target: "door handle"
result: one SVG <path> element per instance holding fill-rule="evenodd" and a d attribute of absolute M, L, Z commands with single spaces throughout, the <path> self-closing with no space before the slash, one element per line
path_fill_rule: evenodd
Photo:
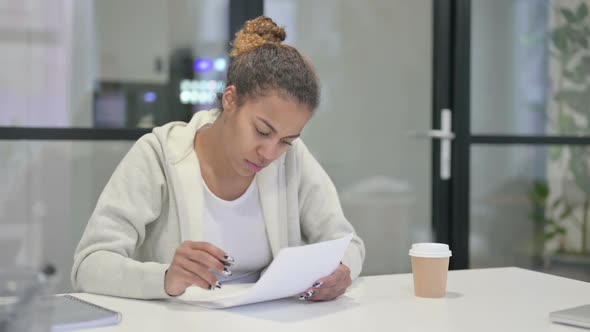
<path fill-rule="evenodd" d="M 429 130 L 428 132 L 427 130 L 426 136 L 431 138 L 438 139 L 446 139 L 451 140 L 455 138 L 455 134 L 451 132 L 449 132 L 442 130 Z"/>
<path fill-rule="evenodd" d="M 440 176 L 441 180 L 449 180 L 451 177 L 451 141 L 455 138 L 455 134 L 452 131 L 452 114 L 450 109 L 443 109 L 441 112 L 441 129 L 435 129 L 424 132 L 416 133 L 408 132 L 408 136 L 419 138 L 428 138 L 440 140 Z"/>
<path fill-rule="evenodd" d="M 451 140 L 455 139 L 455 135 L 452 131 L 452 114 L 450 109 L 443 109 L 441 112 L 441 130 L 429 130 L 426 134 L 428 137 L 441 140 L 440 145 L 440 176 L 441 180 L 449 180 L 451 177 Z"/>

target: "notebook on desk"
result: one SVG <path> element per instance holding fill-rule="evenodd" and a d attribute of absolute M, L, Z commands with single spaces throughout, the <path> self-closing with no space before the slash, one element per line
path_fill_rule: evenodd
<path fill-rule="evenodd" d="M 582 327 L 590 329 L 590 305 L 584 305 L 580 306 L 562 310 L 553 312 L 550 313 L 550 318 L 552 322 Z"/>
<path fill-rule="evenodd" d="M 63 332 L 87 328 L 91 328 L 104 326 L 115 325 L 119 323 L 121 319 L 120 313 L 80 299 L 71 295 L 55 296 L 54 309 L 52 319 L 52 332 Z"/>

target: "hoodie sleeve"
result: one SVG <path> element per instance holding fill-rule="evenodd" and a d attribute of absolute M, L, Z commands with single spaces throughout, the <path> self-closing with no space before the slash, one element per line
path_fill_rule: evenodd
<path fill-rule="evenodd" d="M 136 142 L 118 166 L 101 194 L 74 255 L 74 262 L 71 274 L 71 280 L 74 290 L 79 291 L 143 299 L 164 298 L 169 297 L 164 290 L 164 278 L 168 265 L 152 262 L 141 262 L 134 260 L 136 248 L 140 247 L 145 239 L 147 225 L 157 219 L 161 212 L 163 197 L 166 193 L 164 176 L 154 137 L 148 134 Z"/>
<path fill-rule="evenodd" d="M 328 175 L 300 140 L 297 145 L 301 171 L 301 180 L 299 190 L 299 198 L 302 234 L 308 243 L 315 243 L 342 237 L 350 233 L 355 233 L 341 262 L 351 269 L 351 276 L 353 280 L 360 275 L 365 255 L 365 249 L 363 241 L 359 238 L 350 222 L 344 216 L 336 189 Z"/>

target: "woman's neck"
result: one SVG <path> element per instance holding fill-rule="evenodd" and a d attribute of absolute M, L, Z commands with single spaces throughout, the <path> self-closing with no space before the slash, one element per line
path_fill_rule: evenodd
<path fill-rule="evenodd" d="M 251 182 L 253 178 L 246 178 L 240 175 L 233 169 L 231 164 L 224 152 L 223 147 L 221 121 L 216 121 L 211 126 L 202 129 L 196 134 L 194 142 L 194 148 L 197 154 L 203 179 L 212 192 L 221 198 L 229 198 L 241 194 L 248 186 Z"/>

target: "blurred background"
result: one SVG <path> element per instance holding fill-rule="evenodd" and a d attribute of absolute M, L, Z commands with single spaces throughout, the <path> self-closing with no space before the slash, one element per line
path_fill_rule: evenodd
<path fill-rule="evenodd" d="M 268 0 L 260 1 L 208 0 L 0 0 L 0 155 L 0 269 L 53 263 L 61 277 L 57 292 L 70 292 L 69 275 L 74 251 L 98 197 L 114 169 L 136 139 L 156 126 L 172 121 L 188 121 L 195 112 L 215 107 L 215 92 L 223 91 L 230 39 L 246 19 L 265 14 L 287 29 L 287 40 L 311 60 L 320 77 L 322 89 L 321 105 L 301 137 L 337 185 L 344 211 L 366 244 L 367 254 L 363 275 L 410 272 L 408 249 L 412 242 L 435 241 L 450 242 L 457 268 L 521 266 L 590 282 L 590 86 L 590 53 L 588 47 L 590 28 L 587 0 L 443 0 L 324 0 Z M 440 105 L 451 108 L 457 137 L 453 142 L 452 178 L 440 178 L 440 144 L 427 138 L 427 132 L 440 126 Z"/>

